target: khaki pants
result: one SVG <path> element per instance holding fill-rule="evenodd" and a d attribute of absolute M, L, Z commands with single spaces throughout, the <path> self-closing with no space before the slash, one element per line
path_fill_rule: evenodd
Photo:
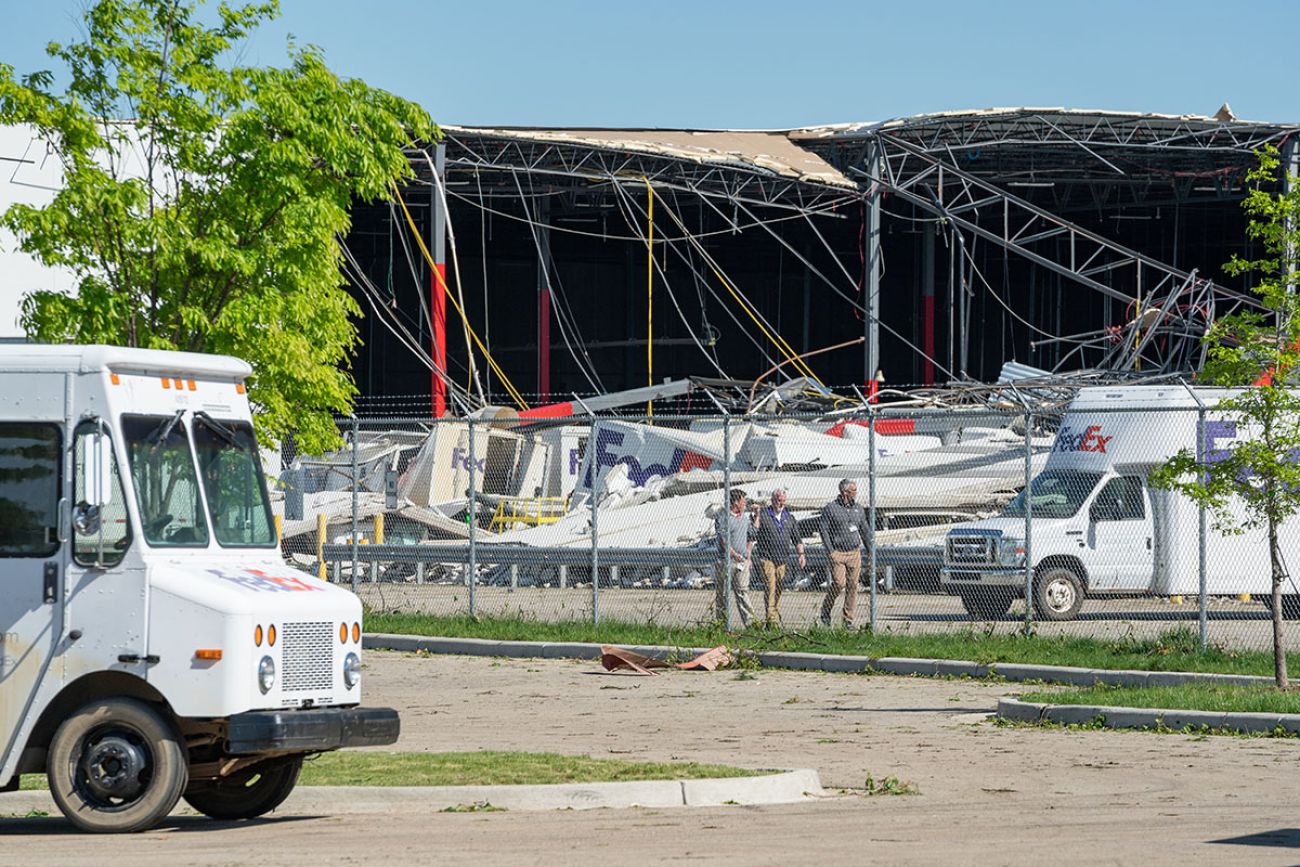
<path fill-rule="evenodd" d="M 715 617 L 720 622 L 725 623 L 727 619 L 728 601 L 726 597 L 726 578 L 730 574 L 732 593 L 735 599 L 742 627 L 747 627 L 754 618 L 754 611 L 748 597 L 749 575 L 750 560 L 739 563 L 729 559 L 721 563 L 715 587 Z"/>
<path fill-rule="evenodd" d="M 830 571 L 826 594 L 821 609 L 821 620 L 829 623 L 835 603 L 841 592 L 845 595 L 843 613 L 845 626 L 852 626 L 855 614 L 859 575 L 861 563 L 861 550 L 847 551 L 829 551 Z"/>
<path fill-rule="evenodd" d="M 760 559 L 759 563 L 765 583 L 766 623 L 769 628 L 778 628 L 781 624 L 779 606 L 780 598 L 787 569 L 787 564 L 783 563 L 779 564 L 771 560 Z"/>

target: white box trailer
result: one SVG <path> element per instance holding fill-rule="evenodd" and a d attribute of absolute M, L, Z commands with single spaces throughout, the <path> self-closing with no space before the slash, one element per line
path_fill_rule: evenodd
<path fill-rule="evenodd" d="M 1250 435 L 1246 428 L 1213 407 L 1237 391 L 1196 387 L 1195 396 L 1182 386 L 1092 387 L 1081 390 L 1066 412 L 1043 470 L 1031 483 L 1030 527 L 1035 615 L 1047 620 L 1073 619 L 1086 595 L 1143 594 L 1162 596 L 1199 593 L 1199 508 L 1188 498 L 1170 490 L 1149 488 L 1148 473 L 1182 449 L 1198 450 L 1198 398 L 1205 406 L 1205 447 L 1209 453 L 1229 448 L 1233 440 Z M 1026 587 L 1025 498 L 1023 491 L 999 516 L 954 527 L 946 536 L 941 581 L 946 591 L 960 596 L 972 616 L 1000 618 Z M 1271 571 L 1263 530 L 1226 535 L 1209 528 L 1207 539 L 1207 594 L 1271 594 Z M 1300 563 L 1300 525 L 1290 521 L 1280 532 L 1287 561 Z M 1282 602 L 1289 617 L 1300 612 L 1300 596 L 1288 593 Z"/>
<path fill-rule="evenodd" d="M 22 774 L 47 773 L 52 796 L 66 816 L 85 831 L 134 831 L 149 827 L 168 814 L 182 796 L 198 811 L 217 818 L 253 817 L 275 808 L 293 789 L 305 755 L 340 747 L 391 744 L 400 726 L 395 710 L 360 708 L 361 604 L 352 594 L 285 565 L 281 557 L 243 384 L 251 368 L 235 358 L 121 348 L 0 345 L 0 779 L 0 791 L 15 790 Z"/>

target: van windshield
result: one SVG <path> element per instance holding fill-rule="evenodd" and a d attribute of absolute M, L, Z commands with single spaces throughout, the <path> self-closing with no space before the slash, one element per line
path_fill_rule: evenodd
<path fill-rule="evenodd" d="M 1075 515 L 1102 477 L 1101 473 L 1070 470 L 1046 470 L 1033 479 L 1029 489 L 1032 493 L 1032 516 L 1044 518 L 1068 518 Z M 1021 518 L 1025 517 L 1025 492 L 1021 491 L 1006 507 L 1002 513 L 1002 517 Z"/>
<path fill-rule="evenodd" d="M 149 545 L 165 547 L 207 547 L 209 535 L 206 520 L 200 502 L 199 489 L 192 459 L 186 426 L 181 422 L 183 411 L 170 416 L 123 416 L 122 423 L 132 483 L 138 502 L 144 538 Z"/>
<path fill-rule="evenodd" d="M 197 457 L 217 542 L 225 547 L 274 546 L 276 541 L 272 515 L 252 425 L 242 421 L 219 421 L 200 411 L 195 414 L 193 429 Z"/>

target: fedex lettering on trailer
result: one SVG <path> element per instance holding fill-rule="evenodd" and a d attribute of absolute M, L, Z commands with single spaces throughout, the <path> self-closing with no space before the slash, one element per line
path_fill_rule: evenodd
<path fill-rule="evenodd" d="M 636 486 L 644 486 L 648 480 L 656 476 L 662 477 L 698 468 L 707 470 L 714 463 L 710 457 L 682 448 L 674 448 L 670 457 L 666 463 L 653 463 L 643 466 L 635 455 L 619 455 L 613 449 L 623 446 L 626 434 L 615 430 L 597 429 L 596 444 L 592 462 L 597 473 L 603 474 L 606 468 L 611 468 L 621 463 L 627 465 L 629 478 Z M 592 485 L 592 472 L 589 466 L 583 484 L 589 489 Z"/>
<path fill-rule="evenodd" d="M 1056 441 L 1053 447 L 1053 452 L 1060 453 L 1078 452 L 1105 453 L 1113 435 L 1102 435 L 1102 425 L 1091 425 L 1081 430 L 1063 427 L 1058 434 Z"/>

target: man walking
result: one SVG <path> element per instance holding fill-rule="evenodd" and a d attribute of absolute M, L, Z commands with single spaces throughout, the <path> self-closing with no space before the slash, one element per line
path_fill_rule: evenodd
<path fill-rule="evenodd" d="M 781 626 L 779 604 L 788 563 L 793 550 L 797 552 L 800 568 L 806 566 L 804 548 L 797 521 L 785 507 L 788 495 L 784 488 L 778 488 L 772 492 L 770 505 L 759 512 L 755 549 L 758 562 L 765 584 L 766 625 L 770 630 Z"/>
<path fill-rule="evenodd" d="M 715 587 L 715 614 L 718 621 L 723 623 L 727 621 L 728 603 L 726 585 L 729 578 L 742 626 L 748 627 L 754 615 L 748 596 L 750 556 L 755 532 L 752 519 L 746 510 L 747 496 L 743 490 L 733 488 L 728 494 L 729 510 L 718 514 L 715 523 L 720 548 L 721 564 Z"/>
<path fill-rule="evenodd" d="M 856 502 L 857 486 L 852 480 L 844 479 L 839 482 L 839 497 L 824 506 L 821 513 L 820 534 L 828 555 L 830 576 L 821 610 L 821 623 L 828 628 L 831 624 L 831 612 L 840 593 L 844 592 L 843 624 L 846 629 L 853 628 L 862 549 L 864 542 L 866 516 L 863 507 Z"/>

